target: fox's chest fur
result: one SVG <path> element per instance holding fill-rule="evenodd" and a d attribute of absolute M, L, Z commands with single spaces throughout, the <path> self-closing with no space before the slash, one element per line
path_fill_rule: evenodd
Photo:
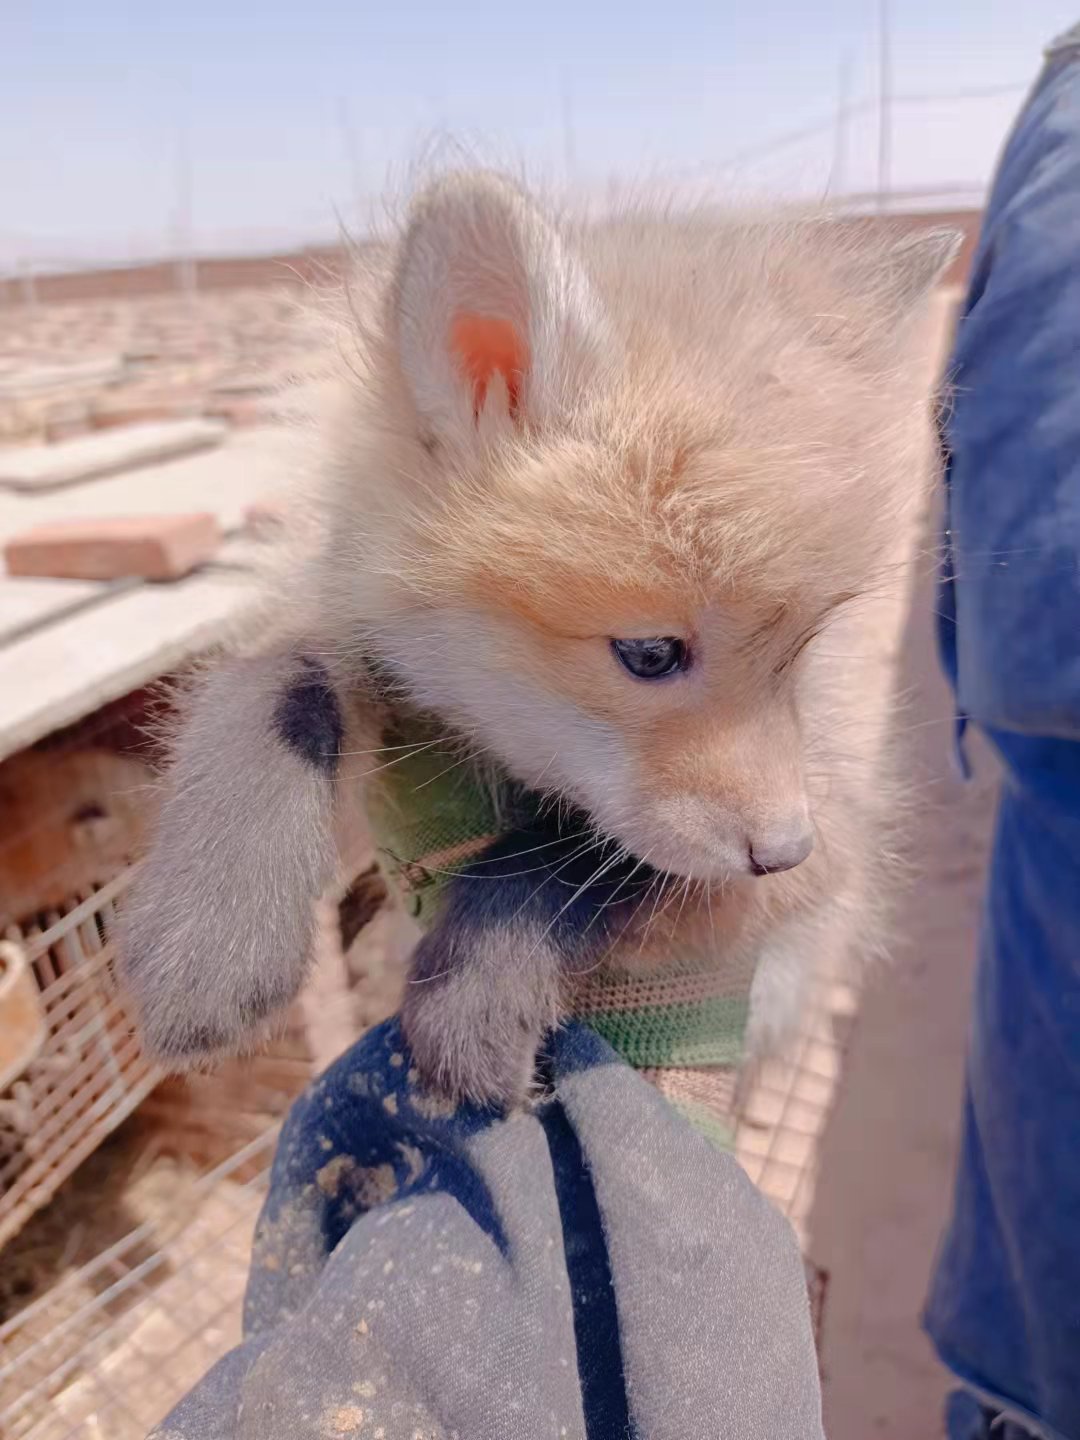
<path fill-rule="evenodd" d="M 332 871 L 334 793 L 359 772 L 348 756 L 368 756 L 366 784 L 385 788 L 408 717 L 420 716 L 467 774 L 488 775 L 508 800 L 497 838 L 455 866 L 433 923 L 416 951 L 403 1020 L 421 1070 L 451 1093 L 511 1104 L 529 1093 L 537 1049 L 581 977 L 602 965 L 659 966 L 676 950 L 718 965 L 756 967 L 752 1043 L 764 1046 L 791 1025 L 820 951 L 870 924 L 891 797 L 887 737 L 891 674 L 881 647 L 903 597 L 905 546 L 928 472 L 928 393 L 916 346 L 923 299 L 951 248 L 938 236 L 906 244 L 818 219 L 635 218 L 577 233 L 560 230 L 520 191 L 490 175 L 450 176 L 419 199 L 385 275 L 370 276 L 371 307 L 349 321 L 350 362 L 314 506 L 322 538 L 297 574 L 275 641 L 210 678 L 178 743 L 171 801 L 131 909 L 126 965 L 151 1042 L 172 1058 L 229 1046 L 295 993 L 306 967 L 312 900 Z"/>

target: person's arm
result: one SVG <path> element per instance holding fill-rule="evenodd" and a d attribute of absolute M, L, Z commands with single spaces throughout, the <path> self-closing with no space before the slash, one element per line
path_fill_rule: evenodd
<path fill-rule="evenodd" d="M 956 629 L 945 645 L 954 647 L 959 708 L 989 729 L 1080 739 L 1080 48 L 1065 51 L 1051 61 L 1008 142 L 988 210 L 950 377 L 955 386 L 945 427 L 948 457 L 948 540 Z"/>

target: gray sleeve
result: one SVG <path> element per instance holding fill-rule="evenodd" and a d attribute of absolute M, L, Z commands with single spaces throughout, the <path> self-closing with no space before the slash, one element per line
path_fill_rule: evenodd
<path fill-rule="evenodd" d="M 555 1097 L 532 1112 L 505 1119 L 465 1106 L 449 1114 L 417 1089 L 395 1021 L 354 1046 L 298 1104 L 283 1134 L 252 1263 L 244 1344 L 216 1368 L 156 1433 L 161 1440 L 506 1440 L 823 1440 L 818 1372 L 803 1267 L 793 1231 L 754 1188 L 731 1156 L 717 1151 L 592 1033 L 576 1024 L 559 1033 L 553 1059 Z"/>

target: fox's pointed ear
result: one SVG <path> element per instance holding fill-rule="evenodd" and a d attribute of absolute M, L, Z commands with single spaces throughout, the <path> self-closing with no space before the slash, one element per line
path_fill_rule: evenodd
<path fill-rule="evenodd" d="M 921 348 L 927 343 L 924 328 L 931 294 L 960 250 L 963 240 L 962 232 L 946 229 L 921 230 L 897 235 L 896 230 L 879 237 L 863 228 L 871 222 L 860 221 L 852 236 L 858 242 L 849 249 L 842 245 L 834 252 L 841 265 L 835 275 L 841 303 L 815 316 L 813 333 L 817 341 L 836 351 L 842 357 L 857 363 L 892 367 L 902 354 L 907 364 L 911 345 Z"/>
<path fill-rule="evenodd" d="M 583 270 L 555 228 L 529 198 L 508 181 L 484 172 L 449 176 L 421 195 L 414 205 L 398 259 L 394 317 L 402 369 L 420 415 L 438 438 L 474 423 L 497 407 L 509 417 L 538 425 L 559 417 L 601 362 L 608 342 L 602 309 Z"/>
<path fill-rule="evenodd" d="M 962 245 L 963 235 L 960 231 L 944 228 L 938 228 L 906 236 L 895 243 L 886 256 L 885 283 L 890 297 L 901 313 L 917 310 L 954 260 Z"/>

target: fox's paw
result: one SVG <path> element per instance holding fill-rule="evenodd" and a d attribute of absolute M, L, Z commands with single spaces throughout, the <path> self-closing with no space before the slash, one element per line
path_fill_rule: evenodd
<path fill-rule="evenodd" d="M 501 928 L 497 931 L 445 936 L 440 929 L 426 936 L 418 946 L 402 1009 L 403 1029 L 424 1086 L 455 1102 L 467 1101 L 511 1110 L 525 1105 L 536 1094 L 536 1059 L 543 1039 L 558 1021 L 558 959 L 547 947 Z"/>

